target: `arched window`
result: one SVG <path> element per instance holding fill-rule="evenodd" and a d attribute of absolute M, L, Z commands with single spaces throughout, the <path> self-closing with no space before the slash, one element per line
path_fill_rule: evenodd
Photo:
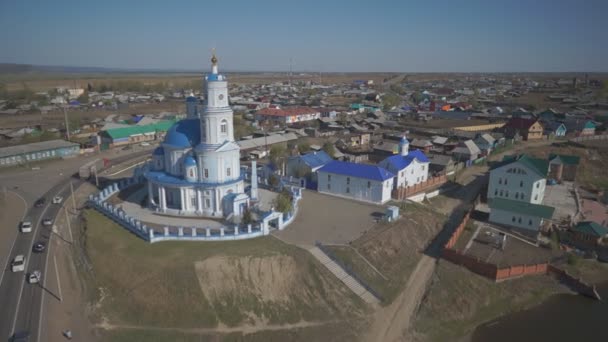
<path fill-rule="evenodd" d="M 523 187 L 523 181 L 520 181 L 520 187 Z"/>
<path fill-rule="evenodd" d="M 221 132 L 222 134 L 226 134 L 227 132 L 227 120 L 222 120 L 220 126 Z"/>
<path fill-rule="evenodd" d="M 499 184 L 502 185 L 502 178 L 499 178 Z"/>
<path fill-rule="evenodd" d="M 500 190 L 500 195 L 502 198 L 503 194 L 503 190 Z"/>
<path fill-rule="evenodd" d="M 190 177 L 194 177 L 194 168 L 190 168 L 189 171 L 189 175 Z"/>

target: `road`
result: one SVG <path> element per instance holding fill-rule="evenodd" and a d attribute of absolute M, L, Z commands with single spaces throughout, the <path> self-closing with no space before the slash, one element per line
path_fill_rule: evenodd
<path fill-rule="evenodd" d="M 0 183 L 6 188 L 11 188 L 30 205 L 39 197 L 47 198 L 47 203 L 41 208 L 29 207 L 26 216 L 33 224 L 33 231 L 29 233 L 19 233 L 15 235 L 13 230 L 18 227 L 2 227 L 5 236 L 13 240 L 10 249 L 4 252 L 0 260 L 6 260 L 0 279 L 0 337 L 7 340 L 15 332 L 25 330 L 30 332 L 32 341 L 38 341 L 42 322 L 42 302 L 45 295 L 60 299 L 60 295 L 57 290 L 51 291 L 45 286 L 47 278 L 54 276 L 46 273 L 49 263 L 49 257 L 54 263 L 51 239 L 60 237 L 52 233 L 51 228 L 42 226 L 42 218 L 51 218 L 54 222 L 63 206 L 50 203 L 53 196 L 59 195 L 67 199 L 71 194 L 70 181 L 76 188 L 82 181 L 69 176 L 77 171 L 80 165 L 99 156 L 91 156 L 83 158 L 76 158 L 54 162 L 32 172 L 20 170 L 9 171 L 0 175 Z M 136 151 L 132 153 L 117 153 L 108 156 L 114 165 L 147 155 L 151 152 L 147 149 L 143 151 Z M 10 262 L 18 253 L 26 256 L 26 271 L 14 273 L 10 272 Z M 27 273 L 39 269 L 42 273 L 42 282 L 37 285 L 28 284 L 25 280 Z M 32 245 L 39 240 L 47 244 L 47 251 L 40 254 L 32 253 Z"/>

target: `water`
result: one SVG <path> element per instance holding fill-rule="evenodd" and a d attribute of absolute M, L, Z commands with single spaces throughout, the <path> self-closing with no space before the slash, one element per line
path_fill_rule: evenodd
<path fill-rule="evenodd" d="M 558 342 L 562 341 L 575 342 L 583 341 L 588 342 L 608 342 L 608 282 L 598 286 L 598 292 L 604 300 L 600 302 L 582 296 L 563 294 L 553 296 L 543 303 L 530 309 L 507 315 L 490 322 L 478 326 L 474 332 L 471 340 L 475 342 L 530 341 L 543 341 Z"/>

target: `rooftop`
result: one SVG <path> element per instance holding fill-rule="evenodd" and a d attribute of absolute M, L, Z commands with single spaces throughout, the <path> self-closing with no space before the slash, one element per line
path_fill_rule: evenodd
<path fill-rule="evenodd" d="M 304 163 L 312 168 L 318 167 L 326 164 L 332 161 L 333 160 L 326 152 L 322 151 L 317 151 L 319 152 L 311 152 L 300 156 L 301 159 Z"/>
<path fill-rule="evenodd" d="M 78 144 L 63 140 L 51 140 L 49 141 L 39 142 L 21 145 L 0 148 L 0 158 L 19 155 L 27 153 L 42 151 L 46 151 L 60 148 L 79 147 L 79 144 Z"/>
<path fill-rule="evenodd" d="M 550 154 L 548 160 L 549 158 L 549 162 L 558 161 L 559 161 L 563 164 L 568 165 L 578 165 L 580 161 L 580 157 L 576 156 L 569 155 L 551 154 Z"/>
<path fill-rule="evenodd" d="M 583 233 L 588 235 L 592 235 L 598 237 L 602 237 L 608 235 L 608 228 L 599 224 L 595 222 L 589 221 L 584 221 L 578 223 L 574 228 L 575 231 Z"/>
<path fill-rule="evenodd" d="M 526 202 L 505 199 L 499 198 L 494 198 L 489 201 L 489 207 L 492 209 L 496 209 L 528 215 L 537 217 L 541 217 L 547 219 L 551 219 L 555 210 L 555 208 L 543 205 L 534 204 Z"/>
<path fill-rule="evenodd" d="M 276 108 L 264 108 L 257 111 L 256 114 L 270 116 L 281 116 L 283 117 L 288 116 L 301 115 L 310 114 L 314 114 L 319 112 L 319 110 L 308 107 L 289 107 L 284 109 Z"/>

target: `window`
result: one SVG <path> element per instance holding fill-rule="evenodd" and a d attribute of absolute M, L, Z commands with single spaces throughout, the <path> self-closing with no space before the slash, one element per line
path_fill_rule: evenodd
<path fill-rule="evenodd" d="M 423 165 L 422 164 L 421 170 L 425 171 L 423 170 L 425 170 L 425 166 Z"/>
<path fill-rule="evenodd" d="M 515 199 L 519 199 L 519 194 L 517 191 L 515 194 Z"/>
<path fill-rule="evenodd" d="M 520 223 L 522 223 L 522 219 L 520 216 L 518 219 L 518 223 L 522 224 Z"/>
<path fill-rule="evenodd" d="M 346 189 L 346 193 L 350 193 L 350 189 L 348 186 Z"/>
<path fill-rule="evenodd" d="M 367 183 L 367 188 L 370 189 L 371 187 L 371 183 L 369 180 Z"/>
<path fill-rule="evenodd" d="M 509 196 L 509 191 L 507 190 L 506 189 L 505 196 L 506 197 L 508 198 Z"/>
<path fill-rule="evenodd" d="M 204 169 L 204 177 L 207 178 L 209 177 L 209 173 L 208 169 Z"/>
<path fill-rule="evenodd" d="M 331 175 L 328 174 L 327 176 L 328 180 L 329 183 L 331 180 Z"/>
<path fill-rule="evenodd" d="M 503 190 L 500 190 L 500 195 L 502 198 L 503 194 Z"/>
<path fill-rule="evenodd" d="M 506 185 L 508 184 L 508 180 L 506 177 L 504 183 Z"/>
<path fill-rule="evenodd" d="M 194 168 L 190 168 L 189 171 L 189 175 L 190 177 L 194 177 Z"/>
<path fill-rule="evenodd" d="M 208 208 L 211 206 L 210 201 L 210 199 L 209 198 L 205 198 L 205 203 L 204 201 L 205 206 L 203 207 Z"/>
<path fill-rule="evenodd" d="M 227 132 L 227 122 L 226 120 L 222 120 L 221 123 L 220 127 L 221 131 L 222 134 L 226 134 Z"/>
<path fill-rule="evenodd" d="M 523 181 L 520 181 L 520 187 L 523 187 Z"/>
<path fill-rule="evenodd" d="M 538 200 L 538 195 L 535 195 L 534 199 L 535 201 Z"/>
<path fill-rule="evenodd" d="M 502 185 L 502 178 L 499 178 L 499 185 Z"/>
<path fill-rule="evenodd" d="M 530 227 L 532 225 L 532 221 L 530 218 L 529 223 Z"/>
<path fill-rule="evenodd" d="M 536 188 L 539 188 L 540 186 L 540 182 L 536 183 Z"/>
<path fill-rule="evenodd" d="M 226 173 L 229 178 L 231 175 L 231 168 L 227 168 Z"/>
<path fill-rule="evenodd" d="M 498 194 L 498 190 L 496 189 L 494 193 L 494 196 L 497 196 Z"/>
<path fill-rule="evenodd" d="M 192 197 L 191 199 L 191 203 L 192 207 L 196 207 L 196 198 Z"/>
<path fill-rule="evenodd" d="M 350 185 L 350 177 L 347 177 L 346 180 L 346 184 L 349 185 Z"/>
<path fill-rule="evenodd" d="M 331 189 L 331 185 L 329 182 L 327 185 L 327 189 L 330 190 Z"/>
<path fill-rule="evenodd" d="M 516 217 L 514 215 L 512 218 L 512 222 L 515 222 L 516 221 Z"/>

